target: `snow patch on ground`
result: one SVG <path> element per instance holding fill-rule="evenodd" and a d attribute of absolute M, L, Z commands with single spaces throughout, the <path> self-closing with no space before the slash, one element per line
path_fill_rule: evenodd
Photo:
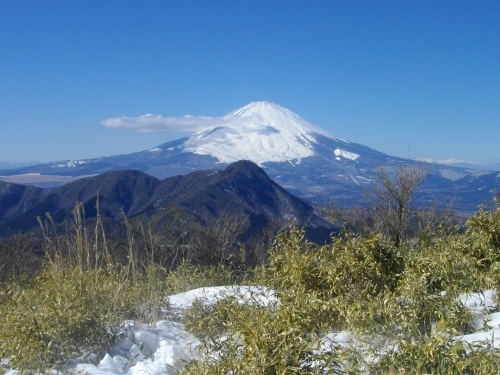
<path fill-rule="evenodd" d="M 152 328 L 142 327 L 129 321 L 123 330 L 123 338 L 97 365 L 86 363 L 76 365 L 76 372 L 92 375 L 112 375 L 116 374 L 137 375 L 148 374 L 152 375 L 175 374 L 196 357 L 196 347 L 199 343 L 198 339 L 187 332 L 181 324 L 166 320 L 160 320 Z"/>
<path fill-rule="evenodd" d="M 237 298 L 239 303 L 250 303 L 265 307 L 279 302 L 274 291 L 265 287 L 253 286 L 233 286 L 229 287 L 225 286 L 220 287 L 207 287 L 195 289 L 190 291 L 171 296 L 169 298 L 171 309 L 175 310 L 179 309 L 182 310 L 192 306 L 194 301 L 201 300 L 207 304 L 213 304 L 225 298 Z"/>
<path fill-rule="evenodd" d="M 130 375 L 149 375 L 176 374 L 188 363 L 197 357 L 197 347 L 200 341 L 188 332 L 182 324 L 171 320 L 160 320 L 150 327 L 131 321 L 124 322 L 124 326 L 122 330 L 122 338 L 105 356 L 98 364 L 82 363 L 76 365 L 76 372 L 88 375 L 113 375 L 117 374 Z M 274 291 L 267 288 L 256 286 L 223 286 L 215 287 L 200 288 L 168 297 L 170 305 L 170 310 L 164 312 L 173 316 L 177 316 L 196 301 L 202 301 L 206 304 L 213 304 L 225 298 L 236 298 L 239 303 L 249 303 L 264 307 L 276 306 L 278 300 Z"/>
<path fill-rule="evenodd" d="M 121 332 L 121 339 L 99 362 L 95 361 L 95 355 L 89 355 L 86 360 L 82 360 L 74 366 L 75 373 L 90 375 L 164 375 L 175 374 L 191 361 L 198 358 L 197 348 L 200 343 L 199 339 L 186 331 L 185 326 L 173 320 L 160 320 L 150 326 L 131 321 L 124 322 Z M 213 304 L 225 298 L 236 298 L 239 303 L 249 303 L 271 308 L 279 303 L 276 293 L 268 288 L 256 286 L 219 286 L 221 287 L 200 288 L 168 297 L 170 304 L 170 310 L 164 312 L 173 318 L 197 301 L 202 301 L 207 304 Z M 465 342 L 476 345 L 491 345 L 495 348 L 500 349 L 500 312 L 494 312 L 497 308 L 496 302 L 497 292 L 493 290 L 486 290 L 480 293 L 462 294 L 458 300 L 472 312 L 474 317 L 470 324 L 474 332 L 470 334 L 453 337 L 452 340 Z M 358 338 L 347 330 L 324 334 L 319 351 L 329 351 L 336 347 L 354 348 L 368 361 L 376 361 L 388 351 L 397 348 L 387 341 L 381 342 L 380 353 L 368 354 L 365 345 L 375 338 Z M 10 369 L 5 374 L 16 375 L 17 371 Z"/>

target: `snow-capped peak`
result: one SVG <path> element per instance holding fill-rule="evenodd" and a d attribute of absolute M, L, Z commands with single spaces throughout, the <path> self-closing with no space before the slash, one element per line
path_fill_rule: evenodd
<path fill-rule="evenodd" d="M 229 163 L 244 159 L 251 160 L 260 165 L 266 162 L 299 161 L 305 157 L 314 156 L 313 146 L 316 142 L 315 135 L 322 135 L 333 139 L 337 138 L 310 123 L 291 111 L 276 104 L 268 102 L 253 102 L 220 118 L 220 122 L 212 127 L 198 132 L 189 137 L 184 146 L 184 151 L 204 155 L 209 155 L 217 158 L 220 162 Z"/>
<path fill-rule="evenodd" d="M 259 102 L 253 102 L 225 116 L 224 119 L 230 120 L 233 117 L 237 117 L 241 119 L 247 119 L 264 124 L 268 124 L 280 130 L 298 133 L 316 133 L 324 135 L 328 137 L 335 138 L 333 135 L 316 126 L 289 110 L 277 104 L 264 101 Z"/>

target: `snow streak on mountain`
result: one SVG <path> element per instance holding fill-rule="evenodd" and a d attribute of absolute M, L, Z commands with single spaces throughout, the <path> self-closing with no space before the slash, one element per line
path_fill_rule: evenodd
<path fill-rule="evenodd" d="M 230 163 L 240 160 L 251 160 L 260 165 L 266 162 L 274 162 L 293 161 L 300 162 L 302 158 L 314 155 L 313 145 L 317 144 L 316 135 L 321 135 L 337 141 L 343 141 L 324 131 L 290 111 L 276 104 L 267 102 L 252 102 L 246 106 L 220 118 L 220 125 L 205 129 L 190 136 L 182 147 L 183 152 L 190 152 L 200 155 L 206 155 L 215 157 L 222 163 Z"/>

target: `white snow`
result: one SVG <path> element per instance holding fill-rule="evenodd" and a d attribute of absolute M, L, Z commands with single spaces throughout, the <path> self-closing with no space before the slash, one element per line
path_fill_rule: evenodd
<path fill-rule="evenodd" d="M 96 365 L 88 363 L 81 363 L 76 366 L 76 372 L 88 375 L 113 375 L 117 374 L 134 375 L 150 375 L 175 374 L 198 355 L 196 349 L 199 341 L 196 337 L 187 332 L 182 324 L 168 320 L 159 320 L 152 328 L 129 321 L 124 323 L 122 340 Z M 214 287 L 200 288 L 168 297 L 171 309 L 169 312 L 174 316 L 180 314 L 185 309 L 191 306 L 195 300 L 200 300 L 207 304 L 213 304 L 225 298 L 235 297 L 239 303 L 245 303 L 256 304 L 263 307 L 277 306 L 278 300 L 274 291 L 267 288 L 255 286 L 225 286 L 223 287 Z"/>
<path fill-rule="evenodd" d="M 81 360 L 74 368 L 75 373 L 90 375 L 150 375 L 175 374 L 192 360 L 198 358 L 197 347 L 200 341 L 186 330 L 182 324 L 172 320 L 161 320 L 150 326 L 131 321 L 124 322 L 121 332 L 121 340 L 97 363 L 95 355 L 89 355 L 87 360 Z M 170 304 L 170 316 L 176 316 L 198 299 L 207 304 L 213 304 L 224 298 L 236 298 L 239 303 L 248 303 L 271 308 L 276 307 L 279 302 L 274 291 L 264 287 L 254 286 L 218 286 L 220 287 L 200 288 L 168 297 Z M 497 292 L 493 290 L 487 290 L 481 293 L 464 294 L 459 297 L 459 301 L 472 312 L 474 317 L 471 323 L 474 333 L 457 336 L 451 340 L 462 341 L 476 345 L 491 345 L 496 348 L 500 348 L 500 312 L 494 312 L 497 308 L 495 301 Z M 320 351 L 328 351 L 335 347 L 355 348 L 366 360 L 375 361 L 391 348 L 397 348 L 388 341 L 380 347 L 380 354 L 366 354 L 366 343 L 375 338 L 358 338 L 349 331 L 329 332 L 322 338 Z M 16 375 L 17 371 L 10 369 L 5 374 Z"/>
<path fill-rule="evenodd" d="M 359 182 L 349 173 L 349 175 L 354 182 L 358 185 L 361 186 Z"/>
<path fill-rule="evenodd" d="M 339 156 L 341 156 L 347 159 L 351 160 L 355 160 L 360 157 L 359 155 L 342 149 L 338 148 L 334 150 L 334 154 L 338 157 L 335 159 L 340 160 Z"/>
<path fill-rule="evenodd" d="M 151 149 L 147 150 L 150 152 L 160 152 L 161 150 L 160 148 L 156 147 Z"/>
<path fill-rule="evenodd" d="M 265 307 L 278 302 L 277 298 L 274 291 L 263 287 L 251 286 L 233 286 L 229 287 L 225 286 L 223 287 L 208 287 L 195 289 L 187 292 L 174 295 L 169 297 L 169 302 L 172 310 L 182 310 L 191 306 L 194 301 L 198 300 L 202 300 L 207 304 L 212 304 L 222 299 L 232 297 L 237 297 L 239 303 L 251 302 L 260 306 Z"/>
<path fill-rule="evenodd" d="M 176 374 L 187 363 L 196 357 L 196 347 L 199 342 L 197 338 L 187 332 L 181 324 L 166 320 L 160 320 L 152 328 L 142 327 L 131 322 L 123 330 L 123 338 L 97 365 L 86 363 L 81 363 L 76 366 L 76 372 L 91 375 L 112 375 L 116 374 L 139 375 L 149 374 L 153 375 Z"/>
<path fill-rule="evenodd" d="M 218 119 L 218 124 L 191 135 L 184 145 L 183 151 L 212 156 L 224 163 L 229 163 L 241 160 L 250 160 L 260 165 L 266 162 L 299 161 L 303 158 L 314 155 L 314 145 L 316 141 L 315 135 L 320 135 L 343 142 L 342 140 L 308 122 L 289 110 L 273 103 L 265 102 L 252 102 L 246 106 Z"/>
<path fill-rule="evenodd" d="M 458 180 L 467 175 L 469 173 L 463 170 L 445 169 L 440 169 L 439 172 L 442 177 L 449 180 L 454 181 Z"/>
<path fill-rule="evenodd" d="M 74 161 L 70 161 L 63 163 L 57 164 L 52 166 L 52 168 L 56 168 L 71 167 L 75 167 L 79 165 L 82 165 L 87 163 L 86 161 L 78 160 Z"/>
<path fill-rule="evenodd" d="M 497 292 L 493 290 L 487 290 L 481 293 L 466 294 L 460 295 L 460 300 L 464 306 L 468 308 L 471 312 L 473 316 L 473 320 L 469 323 L 471 327 L 476 332 L 469 334 L 455 337 L 455 339 L 464 341 L 470 343 L 476 343 L 480 342 L 492 344 L 495 348 L 500 349 L 500 312 L 491 312 L 497 308 L 495 301 L 497 294 Z"/>

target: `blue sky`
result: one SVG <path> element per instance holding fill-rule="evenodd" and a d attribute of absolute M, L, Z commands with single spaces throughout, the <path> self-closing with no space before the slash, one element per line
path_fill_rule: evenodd
<path fill-rule="evenodd" d="M 289 109 L 335 135 L 395 156 L 446 159 L 450 158 L 489 163 L 500 162 L 500 1 L 263 1 L 257 0 L 233 1 L 87 1 L 5 0 L 0 3 L 0 161 L 16 162 L 79 159 L 141 151 L 180 137 L 182 132 L 147 133 L 106 128 L 100 124 L 103 120 L 122 116 L 135 117 L 147 114 L 166 116 L 198 115 L 218 117 L 254 101 L 271 101 Z"/>

